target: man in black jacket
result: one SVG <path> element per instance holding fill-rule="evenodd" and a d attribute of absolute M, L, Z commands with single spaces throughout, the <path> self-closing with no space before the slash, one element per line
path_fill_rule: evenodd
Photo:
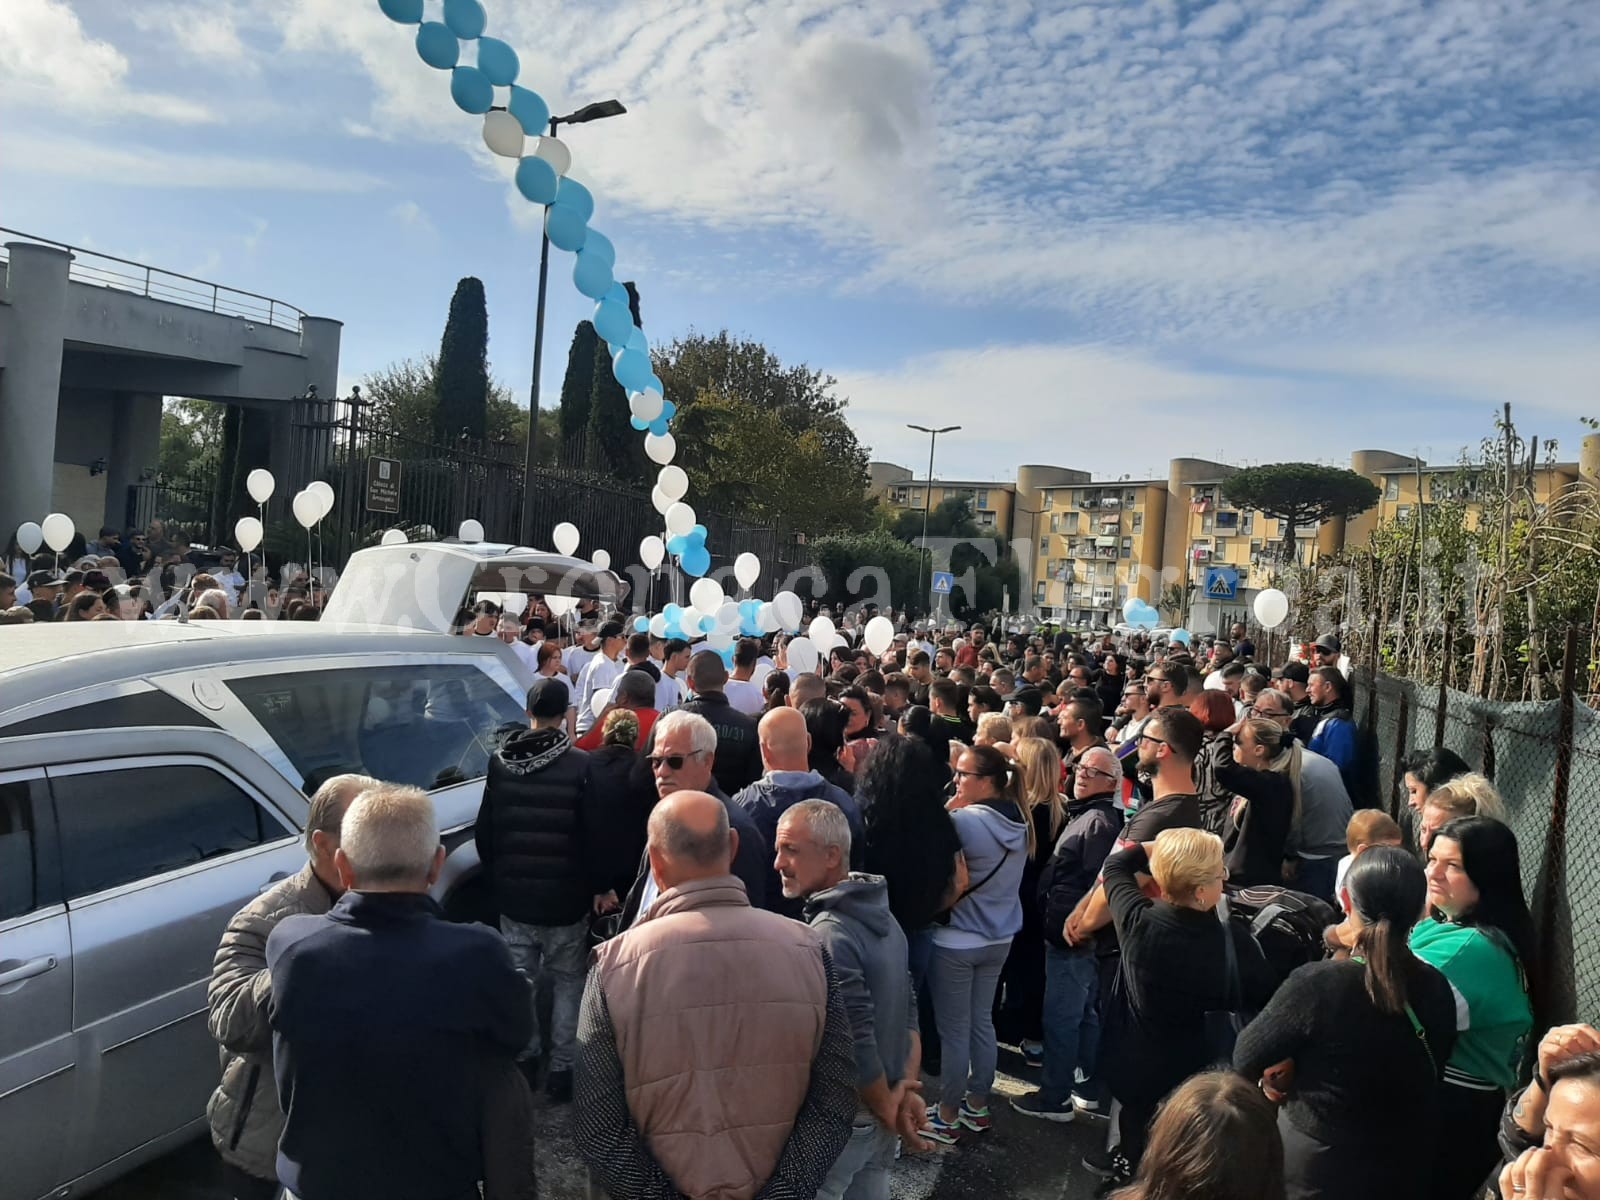
<path fill-rule="evenodd" d="M 717 736 L 714 772 L 715 781 L 727 795 L 733 795 L 760 777 L 762 771 L 756 719 L 740 711 L 729 702 L 724 691 L 728 676 L 723 660 L 715 652 L 699 651 L 690 660 L 686 678 L 695 695 L 680 706 L 680 710 L 704 717 L 713 727 Z"/>
<path fill-rule="evenodd" d="M 588 917 L 609 890 L 598 835 L 586 826 L 584 815 L 589 773 L 588 754 L 570 743 L 565 727 L 569 696 L 566 684 L 558 678 L 540 678 L 527 694 L 531 729 L 509 736 L 490 761 L 483 799 L 475 829 L 475 843 L 500 915 L 500 926 L 519 970 L 534 981 L 542 968 L 553 976 L 552 1045 L 545 1093 L 554 1103 L 570 1102 L 577 1022 L 587 966 Z M 523 1056 L 524 1070 L 532 1075 L 542 1046 L 535 1014 L 534 1033 Z"/>
<path fill-rule="evenodd" d="M 1077 905 L 1095 887 L 1102 865 L 1115 845 L 1123 823 L 1112 799 L 1122 777 L 1113 753 L 1103 745 L 1088 748 L 1078 757 L 1066 824 L 1040 878 L 1037 901 L 1043 916 L 1046 946 L 1046 975 L 1044 1009 L 1044 1065 L 1040 1090 L 1011 1100 L 1018 1113 L 1057 1122 L 1070 1122 L 1079 1110 L 1091 1115 L 1101 1113 L 1101 1100 L 1090 1083 L 1095 1073 L 1100 1033 L 1098 964 L 1092 945 L 1070 946 L 1063 937 L 1066 922 Z"/>
<path fill-rule="evenodd" d="M 426 892 L 438 877 L 444 858 L 431 799 L 417 788 L 386 785 L 363 792 L 344 814 L 334 866 L 344 893 L 327 915 L 290 915 L 278 923 L 266 942 L 266 962 L 270 974 L 274 1069 L 286 1124 L 277 1148 L 276 1175 L 300 1200 L 475 1200 L 489 1170 L 484 1159 L 488 1091 L 529 1039 L 532 1017 L 531 988 L 514 967 L 503 941 L 489 929 L 448 922 Z"/>

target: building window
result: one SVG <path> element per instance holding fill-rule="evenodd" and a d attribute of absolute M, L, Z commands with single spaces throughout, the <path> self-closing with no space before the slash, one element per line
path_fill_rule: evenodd
<path fill-rule="evenodd" d="M 1042 554 L 1048 554 L 1049 546 L 1049 542 L 1048 537 L 1040 537 L 1039 552 Z"/>
<path fill-rule="evenodd" d="M 987 509 L 989 501 L 989 493 L 987 489 L 977 491 L 976 495 L 975 504 L 976 508 L 980 510 Z"/>
<path fill-rule="evenodd" d="M 1413 511 L 1413 505 L 1406 504 L 1398 506 L 1396 510 L 1396 520 L 1404 522 L 1411 518 Z"/>
<path fill-rule="evenodd" d="M 1214 514 L 1207 510 L 1202 518 L 1202 532 L 1206 534 L 1211 534 L 1215 529 Z"/>
<path fill-rule="evenodd" d="M 1215 541 L 1214 557 L 1219 560 L 1226 560 L 1226 554 L 1228 546 L 1227 539 L 1219 538 Z"/>
<path fill-rule="evenodd" d="M 919 506 L 923 504 L 924 498 L 924 489 L 920 488 L 916 488 L 912 490 L 911 497 L 913 503 Z"/>
<path fill-rule="evenodd" d="M 1133 543 L 1131 538 L 1126 537 L 1122 539 L 1120 557 L 1124 559 L 1128 559 L 1132 557 Z"/>
<path fill-rule="evenodd" d="M 1043 494 L 1043 511 L 1052 511 L 1054 498 L 1053 493 L 1046 490 Z"/>
<path fill-rule="evenodd" d="M 1218 530 L 1232 530 L 1238 528 L 1239 518 L 1239 513 L 1231 511 L 1218 511 L 1215 515 L 1215 525 Z"/>
<path fill-rule="evenodd" d="M 1242 515 L 1240 526 L 1240 533 L 1248 537 L 1253 533 L 1254 519 L 1255 514 L 1252 512 L 1248 512 Z"/>
<path fill-rule="evenodd" d="M 1399 482 L 1397 477 L 1390 476 L 1386 479 L 1384 497 L 1387 501 L 1397 501 L 1399 497 Z"/>
<path fill-rule="evenodd" d="M 1042 604 L 1046 598 L 1046 583 L 1040 582 L 1036 585 L 1035 594 L 1035 604 Z"/>
<path fill-rule="evenodd" d="M 980 527 L 987 528 L 993 528 L 996 524 L 996 514 L 991 511 L 986 511 L 978 513 L 978 523 Z"/>
<path fill-rule="evenodd" d="M 1143 531 L 1144 515 L 1142 512 L 1135 512 L 1132 517 L 1132 532 L 1139 533 Z"/>

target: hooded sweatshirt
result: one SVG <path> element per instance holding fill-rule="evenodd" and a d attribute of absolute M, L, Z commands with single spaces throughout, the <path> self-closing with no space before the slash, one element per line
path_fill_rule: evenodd
<path fill-rule="evenodd" d="M 966 894 L 952 909 L 950 923 L 934 928 L 934 945 L 952 949 L 972 949 L 1010 941 L 1023 925 L 1020 889 L 1027 858 L 1027 827 L 1018 808 L 1006 799 L 987 803 L 970 804 L 951 813 L 965 855 L 970 883 Z"/>
<path fill-rule="evenodd" d="M 852 1030 L 857 1089 L 866 1087 L 882 1076 L 891 1089 L 903 1079 L 918 1015 L 915 994 L 909 970 L 906 938 L 889 910 L 886 880 L 881 876 L 853 873 L 838 884 L 808 897 L 803 914 L 832 956 Z"/>

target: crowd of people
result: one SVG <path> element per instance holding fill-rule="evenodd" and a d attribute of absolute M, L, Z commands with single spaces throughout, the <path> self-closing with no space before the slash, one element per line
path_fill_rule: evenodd
<path fill-rule="evenodd" d="M 905 625 L 886 653 L 869 653 L 850 620 L 816 672 L 790 670 L 784 636 L 740 641 L 731 658 L 594 617 L 570 633 L 536 601 L 518 618 L 486 602 L 457 622 L 464 636 L 503 637 L 529 663 L 528 728 L 505 737 L 491 762 L 473 838 L 500 928 L 449 926 L 426 895 L 443 859 L 424 794 L 353 776 L 330 780 L 312 801 L 307 870 L 254 901 L 230 926 L 212 983 L 212 1031 L 230 1056 L 210 1115 L 240 1200 L 288 1189 L 301 1199 L 531 1195 L 530 1104 L 568 1104 L 593 1193 L 619 1200 L 653 1197 L 885 1197 L 898 1155 L 972 1146 L 1002 1120 L 1091 1121 L 1103 1132 L 1081 1162 L 1111 1192 L 1131 1199 L 1427 1196 L 1600 1197 L 1600 1036 L 1586 1026 L 1557 1027 L 1539 1042 L 1539 968 L 1515 839 L 1492 783 L 1442 749 L 1408 759 L 1399 822 L 1360 793 L 1361 753 L 1339 639 L 1326 636 L 1287 663 L 1259 663 L 1242 626 L 1206 645 Z M 1003 1046 L 1037 1086 L 998 1105 L 994 1082 Z M 550 981 L 549 1027 L 541 1028 L 533 982 Z M 333 1105 L 342 1109 L 339 1140 L 317 1136 Z"/>

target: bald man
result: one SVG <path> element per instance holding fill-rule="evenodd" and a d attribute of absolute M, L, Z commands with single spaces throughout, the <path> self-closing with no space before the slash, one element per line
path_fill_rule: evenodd
<path fill-rule="evenodd" d="M 1101 985 L 1093 942 L 1071 947 L 1062 934 L 1072 911 L 1094 887 L 1105 859 L 1115 846 L 1124 822 L 1113 800 L 1123 780 L 1119 762 L 1103 744 L 1085 749 L 1077 758 L 1064 827 L 1052 855 L 1041 874 L 1037 893 L 1044 920 L 1045 968 L 1043 1067 L 1041 1087 L 1035 1092 L 1013 1098 L 1013 1107 L 1023 1115 L 1056 1122 L 1070 1122 L 1079 1111 L 1092 1116 L 1103 1113 L 1103 1101 L 1095 1079 L 1100 1033 L 1097 1004 Z M 1085 1082 L 1074 1083 L 1077 1071 Z"/>
<path fill-rule="evenodd" d="M 594 1183 L 612 1200 L 664 1196 L 815 1195 L 848 1139 L 856 1107 L 854 1054 L 850 1023 L 830 956 L 808 926 L 750 907 L 745 888 L 730 871 L 738 840 L 722 801 L 703 791 L 680 791 L 663 798 L 649 817 L 647 854 L 660 895 L 638 923 L 596 950 L 582 1005 L 574 1118 L 575 1139 Z"/>
<path fill-rule="evenodd" d="M 848 792 L 824 779 L 809 763 L 811 740 L 803 715 L 795 708 L 781 707 L 763 716 L 758 727 L 758 741 L 764 775 L 732 797 L 752 818 L 763 839 L 763 851 L 769 864 L 773 859 L 778 822 L 789 808 L 803 800 L 820 799 L 834 804 L 844 812 L 850 824 L 853 842 L 853 865 L 859 868 L 861 861 L 860 849 L 865 843 L 865 832 L 859 806 Z M 776 900 L 782 893 L 781 881 L 774 870 L 767 892 L 769 907 L 799 920 L 803 916 L 803 899 Z"/>

